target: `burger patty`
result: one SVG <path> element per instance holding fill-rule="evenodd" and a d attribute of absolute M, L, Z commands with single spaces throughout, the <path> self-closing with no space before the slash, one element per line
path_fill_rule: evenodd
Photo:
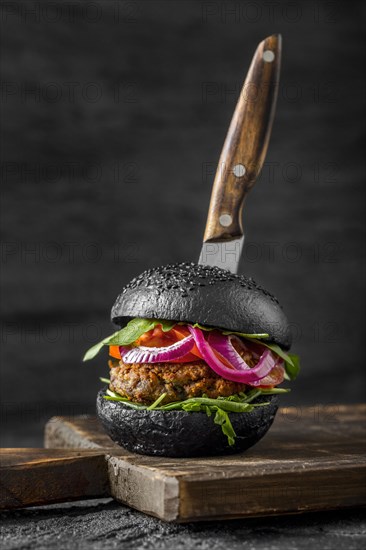
<path fill-rule="evenodd" d="M 167 394 L 163 401 L 164 404 L 175 401 L 184 400 L 193 397 L 200 397 L 205 393 L 209 398 L 226 397 L 245 390 L 246 385 L 223 379 L 212 370 L 204 361 L 199 360 L 191 363 L 124 364 L 122 360 L 118 363 L 110 361 L 110 389 L 134 402 L 150 405 L 164 393 Z"/>

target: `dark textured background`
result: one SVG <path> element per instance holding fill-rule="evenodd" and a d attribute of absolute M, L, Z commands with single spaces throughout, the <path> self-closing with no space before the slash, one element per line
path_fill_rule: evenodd
<path fill-rule="evenodd" d="M 276 116 L 266 166 L 245 207 L 246 246 L 241 270 L 278 295 L 295 329 L 295 350 L 302 356 L 303 370 L 285 404 L 352 402 L 364 400 L 364 293 L 363 289 L 364 243 L 364 55 L 362 29 L 366 6 L 363 2 L 257 2 L 129 1 L 108 0 L 91 2 L 3 2 L 2 113 L 2 381 L 3 445 L 41 443 L 41 423 L 51 414 L 93 411 L 99 376 L 107 375 L 106 358 L 101 355 L 91 364 L 80 364 L 84 350 L 112 330 L 109 321 L 110 307 L 123 284 L 147 267 L 175 261 L 198 259 L 214 171 L 239 92 L 257 43 L 275 31 L 283 34 L 283 68 Z"/>

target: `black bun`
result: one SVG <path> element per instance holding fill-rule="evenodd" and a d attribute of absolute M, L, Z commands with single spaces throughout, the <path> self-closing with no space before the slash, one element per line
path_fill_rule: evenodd
<path fill-rule="evenodd" d="M 115 402 L 104 399 L 105 388 L 98 393 L 97 400 L 97 412 L 98 416 L 111 439 L 131 452 L 153 456 L 176 457 L 212 456 L 216 455 L 231 454 L 245 450 L 254 445 L 262 438 L 271 426 L 278 408 L 278 395 L 268 395 L 257 398 L 256 403 L 263 401 L 270 403 L 261 407 L 255 407 L 252 412 L 240 413 L 229 413 L 230 419 L 237 437 L 234 446 L 228 446 L 227 437 L 223 434 L 220 426 L 214 423 L 213 416 L 209 417 L 203 412 L 198 412 L 147 410 L 138 410 L 127 407 L 120 402 Z"/>
<path fill-rule="evenodd" d="M 112 309 L 112 321 L 119 326 L 124 326 L 131 317 L 152 318 L 196 323 L 244 333 L 268 333 L 272 341 L 285 349 L 289 349 L 291 342 L 291 335 L 287 319 L 277 299 L 253 280 L 242 275 L 235 275 L 218 267 L 204 266 L 193 263 L 180 263 L 147 270 L 131 281 L 118 297 Z"/>

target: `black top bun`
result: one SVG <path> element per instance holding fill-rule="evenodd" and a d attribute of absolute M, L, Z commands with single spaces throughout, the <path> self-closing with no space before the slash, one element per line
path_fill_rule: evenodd
<path fill-rule="evenodd" d="M 112 321 L 122 328 L 132 317 L 152 318 L 195 323 L 243 333 L 268 333 L 271 341 L 286 350 L 291 346 L 291 335 L 287 319 L 277 299 L 266 290 L 256 284 L 254 280 L 241 275 L 236 275 L 217 267 L 205 266 L 192 263 L 178 263 L 147 270 L 126 285 L 114 304 L 111 314 Z"/>

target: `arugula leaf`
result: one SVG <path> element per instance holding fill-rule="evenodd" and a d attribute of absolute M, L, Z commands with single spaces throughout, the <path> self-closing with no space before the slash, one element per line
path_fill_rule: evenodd
<path fill-rule="evenodd" d="M 243 333 L 232 331 L 223 331 L 222 333 L 225 335 L 233 334 L 248 339 L 266 339 L 270 337 L 271 336 L 267 333 L 257 333 L 251 334 Z"/>
<path fill-rule="evenodd" d="M 155 402 L 150 405 L 147 409 L 150 410 L 152 410 L 156 409 L 159 404 L 163 401 L 167 394 L 166 392 L 162 394 L 155 400 Z"/>
<path fill-rule="evenodd" d="M 288 354 L 282 350 L 282 348 L 276 344 L 270 344 L 262 342 L 257 342 L 265 346 L 270 349 L 280 357 L 286 362 L 288 362 L 292 364 L 292 361 Z"/>
<path fill-rule="evenodd" d="M 123 404 L 133 409 L 139 410 L 143 410 L 147 408 L 142 405 L 130 402 L 126 399 L 114 397 L 108 395 L 104 395 L 103 398 L 109 401 L 119 402 L 123 402 Z"/>
<path fill-rule="evenodd" d="M 163 332 L 167 332 L 171 330 L 177 323 L 175 321 L 159 320 L 155 323 L 158 324 L 160 324 Z"/>
<path fill-rule="evenodd" d="M 179 402 L 173 402 L 161 407 L 161 409 L 167 410 L 171 410 L 184 408 L 184 410 L 192 410 L 191 407 L 193 405 L 196 411 L 196 405 L 205 407 L 208 406 L 212 407 L 219 406 L 220 408 L 229 412 L 246 412 L 249 406 L 246 402 L 242 401 L 234 401 L 226 399 L 214 399 L 208 398 L 199 397 L 195 398 L 188 398 L 187 400 Z"/>
<path fill-rule="evenodd" d="M 202 406 L 201 403 L 197 402 L 189 402 L 185 403 L 180 404 L 180 406 L 178 407 L 185 411 L 190 412 L 199 412 L 202 410 Z"/>
<path fill-rule="evenodd" d="M 97 355 L 104 345 L 109 345 L 109 341 L 113 338 L 119 333 L 115 332 L 114 334 L 104 339 L 100 342 L 91 347 L 85 354 L 83 358 L 83 362 L 87 361 L 92 359 Z"/>
<path fill-rule="evenodd" d="M 285 368 L 286 372 L 291 380 L 295 380 L 298 375 L 300 370 L 300 359 L 298 355 L 294 354 L 288 354 L 288 356 L 291 360 L 291 363 L 287 362 L 285 362 Z"/>
<path fill-rule="evenodd" d="M 134 318 L 123 328 L 95 345 L 87 351 L 83 359 L 85 361 L 92 359 L 99 353 L 103 346 L 108 346 L 112 345 L 121 346 L 125 346 L 131 344 L 146 332 L 156 327 L 157 325 L 161 325 L 163 332 L 169 331 L 177 323 L 171 321 L 152 319 Z"/>
<path fill-rule="evenodd" d="M 221 334 L 227 335 L 232 334 L 240 336 L 246 338 L 250 339 L 254 339 L 269 338 L 269 334 L 265 333 L 259 333 L 249 334 L 232 331 L 229 331 L 218 329 L 214 327 L 210 327 L 204 326 L 198 323 L 194 323 L 196 324 L 190 325 L 194 328 L 198 328 L 207 331 L 218 330 L 223 333 Z M 178 324 L 187 324 L 182 322 Z"/>
<path fill-rule="evenodd" d="M 217 407 L 216 412 L 214 419 L 214 423 L 220 425 L 223 433 L 227 436 L 229 446 L 233 446 L 235 444 L 235 440 L 236 434 L 231 423 L 229 416 L 227 412 Z"/>
<path fill-rule="evenodd" d="M 117 398 L 124 401 L 129 400 L 126 398 L 124 398 L 115 392 L 111 391 L 108 387 L 106 390 L 106 394 L 111 397 Z"/>
<path fill-rule="evenodd" d="M 107 389 L 106 392 L 107 395 L 103 395 L 104 399 L 112 401 L 121 402 L 127 406 L 134 409 L 144 409 L 148 408 L 144 405 L 138 403 L 134 403 L 116 393 L 111 391 L 112 390 Z"/>
<path fill-rule="evenodd" d="M 210 417 L 212 416 L 212 409 L 210 407 L 206 406 L 205 409 L 207 416 Z"/>

